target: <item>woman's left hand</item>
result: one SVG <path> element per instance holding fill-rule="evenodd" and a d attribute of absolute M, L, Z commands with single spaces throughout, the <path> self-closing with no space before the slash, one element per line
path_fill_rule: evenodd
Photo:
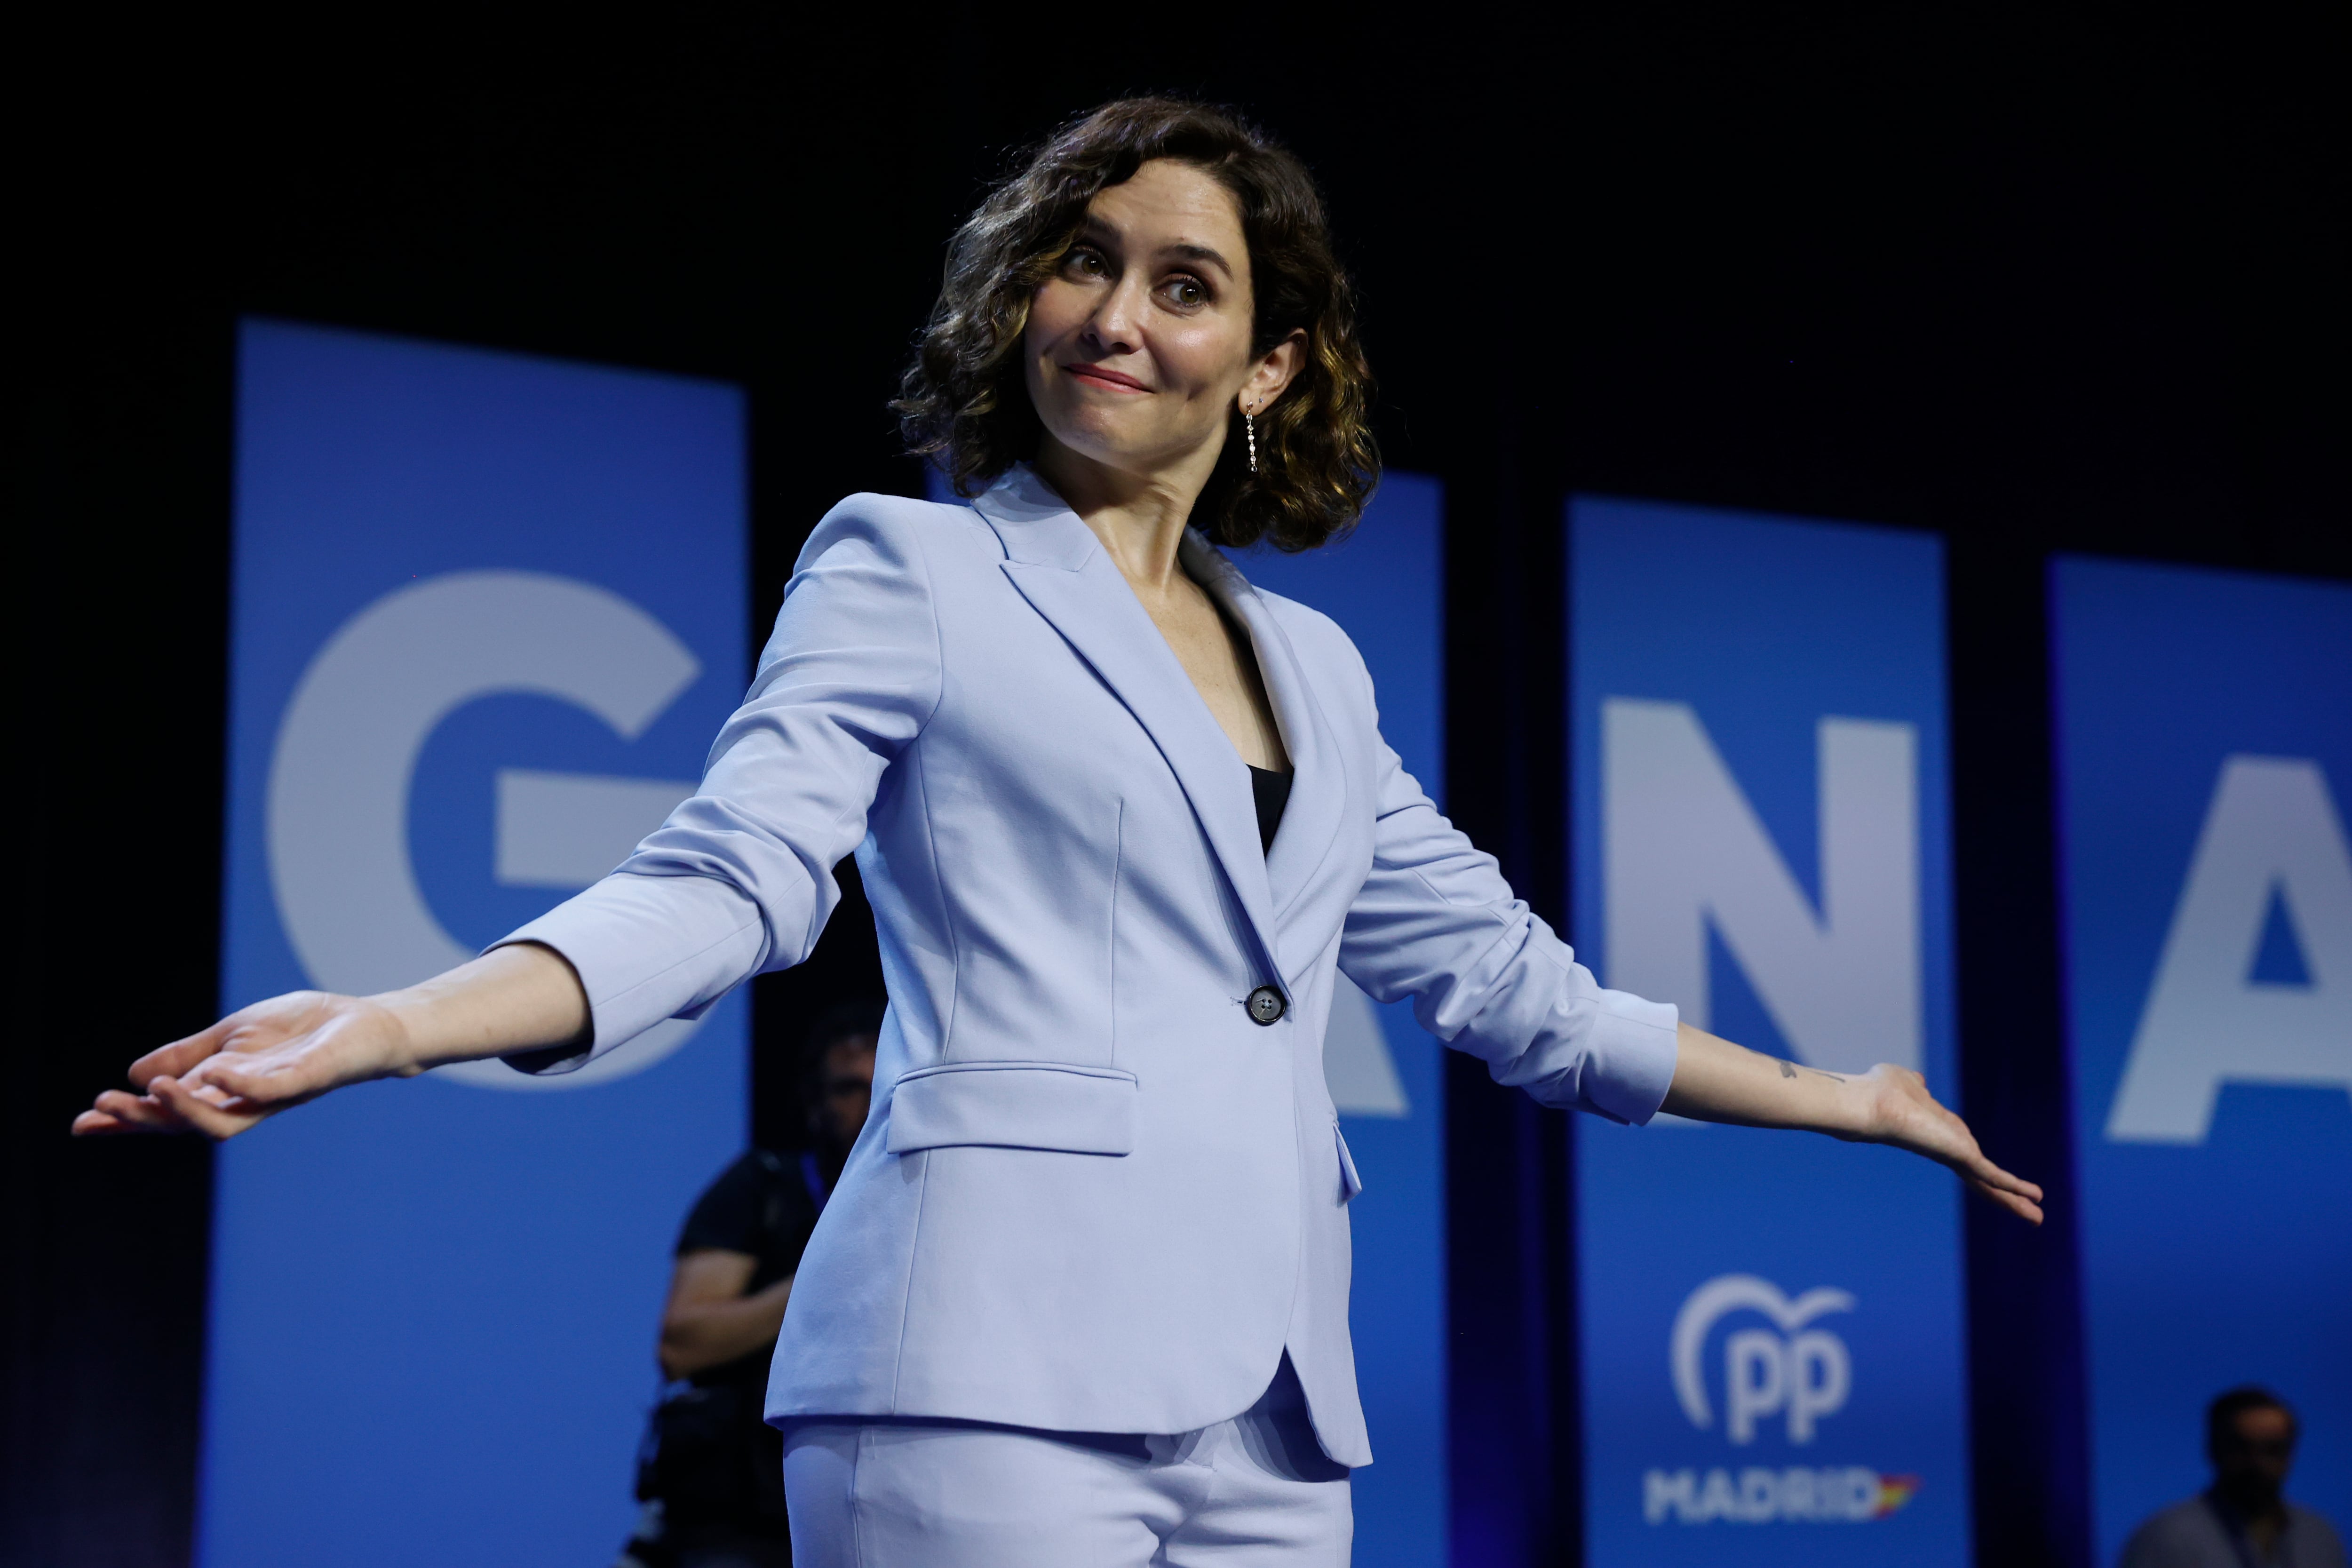
<path fill-rule="evenodd" d="M 1961 1118 L 1935 1100 L 1919 1071 L 1882 1063 L 1850 1082 L 1864 1097 L 1868 1118 L 1864 1127 L 1843 1136 L 1900 1147 L 1947 1165 L 1989 1199 L 2038 1226 L 2043 1218 L 2042 1188 L 1997 1166 L 1983 1154 L 1975 1137 Z"/>

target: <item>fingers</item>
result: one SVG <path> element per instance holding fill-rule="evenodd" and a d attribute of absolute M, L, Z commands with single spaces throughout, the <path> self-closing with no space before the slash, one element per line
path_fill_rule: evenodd
<path fill-rule="evenodd" d="M 218 1140 L 246 1130 L 268 1114 L 369 1075 L 371 1034 L 348 1028 L 355 1005 L 349 999 L 306 992 L 269 998 L 138 1058 L 130 1070 L 131 1082 L 143 1094 L 104 1093 L 72 1125 L 76 1135 L 197 1131 Z"/>
<path fill-rule="evenodd" d="M 1982 1154 L 1972 1135 L 1965 1134 L 1967 1146 L 1964 1158 L 1949 1162 L 1969 1184 L 1988 1199 L 2037 1226 L 2043 1222 L 2042 1188 L 1996 1165 Z"/>
<path fill-rule="evenodd" d="M 333 1084 L 317 1059 L 310 1054 L 273 1052 L 249 1056 L 238 1053 L 224 1053 L 207 1058 L 180 1081 L 190 1091 L 209 1089 L 260 1106 L 280 1107 L 310 1098 Z"/>
<path fill-rule="evenodd" d="M 194 1088 L 170 1077 L 159 1077 L 151 1083 L 151 1094 L 185 1126 L 222 1141 L 256 1124 L 268 1113 L 266 1109 L 247 1109 L 246 1104 L 212 1089 Z"/>
<path fill-rule="evenodd" d="M 1975 1174 L 1987 1184 L 2039 1203 L 2044 1195 L 2041 1186 L 2005 1171 L 1980 1158 L 1981 1170 Z"/>
<path fill-rule="evenodd" d="M 235 1016 L 218 1021 L 205 1029 L 142 1056 L 130 1066 L 129 1081 L 143 1091 L 157 1075 L 184 1076 L 193 1067 L 218 1052 L 233 1032 Z"/>
<path fill-rule="evenodd" d="M 213 1085 L 193 1086 L 164 1074 L 151 1078 L 148 1095 L 138 1096 L 117 1090 L 101 1092 L 91 1108 L 75 1118 L 71 1130 L 76 1137 L 199 1131 L 218 1141 L 247 1129 L 270 1113 L 268 1109 L 251 1106 Z"/>
<path fill-rule="evenodd" d="M 117 1114 L 114 1110 L 95 1107 L 78 1115 L 71 1125 L 70 1133 L 76 1137 L 118 1135 L 173 1130 L 143 1124 L 134 1114 Z"/>
<path fill-rule="evenodd" d="M 192 1081 L 205 1065 L 231 1055 L 260 1056 L 314 1031 L 332 1019 L 340 1005 L 348 1005 L 349 1000 L 307 990 L 272 997 L 236 1011 L 204 1029 L 141 1057 L 129 1069 L 133 1085 L 144 1090 L 158 1075 Z"/>
<path fill-rule="evenodd" d="M 168 1133 L 190 1131 L 189 1125 L 164 1102 L 152 1096 L 136 1096 L 119 1090 L 106 1090 L 97 1097 L 92 1108 L 75 1118 L 71 1130 L 76 1136 L 133 1133 Z"/>
<path fill-rule="evenodd" d="M 1964 1120 L 1932 1098 L 1920 1073 L 1898 1068 L 1897 1077 L 1917 1110 L 1926 1112 L 1926 1125 L 1914 1121 L 1912 1133 L 1895 1138 L 1949 1166 L 1987 1199 L 2036 1226 L 2044 1222 L 2042 1188 L 1999 1167 L 1987 1158 Z"/>
<path fill-rule="evenodd" d="M 1990 1201 L 2036 1226 L 2043 1224 L 2044 1213 L 2039 1202 L 2017 1191 L 1997 1186 L 1971 1177 L 1969 1184 Z"/>
<path fill-rule="evenodd" d="M 2042 1206 L 2042 1188 L 2000 1168 L 1979 1154 L 1962 1173 L 1973 1187 L 1990 1200 L 2037 1226 L 2043 1222 L 2044 1214 Z"/>

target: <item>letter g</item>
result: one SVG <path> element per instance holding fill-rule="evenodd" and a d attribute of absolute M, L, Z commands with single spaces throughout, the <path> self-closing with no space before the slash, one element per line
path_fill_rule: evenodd
<path fill-rule="evenodd" d="M 408 803 L 417 759 L 436 727 L 460 705 L 497 693 L 530 693 L 573 704 L 595 714 L 625 739 L 635 739 L 699 675 L 698 662 L 677 637 L 641 608 L 604 588 L 573 579 L 511 570 L 445 574 L 394 592 L 358 613 L 326 642 L 297 684 L 279 727 L 266 797 L 268 858 L 280 920 L 292 950 L 316 986 L 360 995 L 415 984 L 474 956 L 433 915 L 415 877 L 407 840 Z M 694 1026 L 671 1020 L 624 1053 L 619 1070 L 596 1071 L 614 1056 L 573 1073 L 533 1079 L 493 1060 L 439 1071 L 483 1088 L 571 1088 L 642 1069 L 679 1046 Z"/>

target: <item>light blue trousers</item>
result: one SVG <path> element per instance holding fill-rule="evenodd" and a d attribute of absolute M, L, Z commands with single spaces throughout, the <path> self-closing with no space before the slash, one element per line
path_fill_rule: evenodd
<path fill-rule="evenodd" d="M 1347 1568 L 1353 1531 L 1348 1470 L 1324 1457 L 1311 1431 L 1303 1394 L 1286 1359 L 1258 1404 L 1240 1415 L 1197 1431 L 1164 1436 L 1056 1433 L 975 1423 L 908 1420 L 799 1426 L 787 1435 L 784 1469 L 795 1563 L 802 1568 Z"/>

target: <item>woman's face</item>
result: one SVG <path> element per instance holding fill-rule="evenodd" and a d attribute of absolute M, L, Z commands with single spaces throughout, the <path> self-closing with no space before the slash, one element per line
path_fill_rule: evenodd
<path fill-rule="evenodd" d="M 1253 298 L 1248 254 L 1234 198 L 1211 176 L 1192 165 L 1164 159 L 1145 163 L 1131 178 L 1096 195 L 1073 248 L 1033 301 L 1024 342 L 1028 389 L 1044 426 L 1059 443 L 1112 468 L 1146 475 L 1198 458 L 1202 479 L 1223 447 L 1229 415 L 1238 406 L 1263 407 L 1286 384 L 1299 348 L 1288 342 L 1264 358 L 1252 354 Z"/>

